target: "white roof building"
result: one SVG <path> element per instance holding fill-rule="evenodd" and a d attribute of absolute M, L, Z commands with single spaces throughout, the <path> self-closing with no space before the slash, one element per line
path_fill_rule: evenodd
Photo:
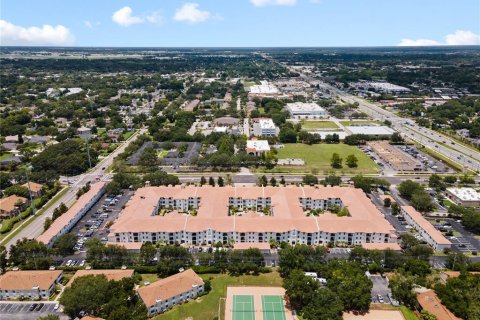
<path fill-rule="evenodd" d="M 246 149 L 247 153 L 252 154 L 258 155 L 262 153 L 270 151 L 270 147 L 268 141 L 266 140 L 247 140 L 247 147 Z"/>
<path fill-rule="evenodd" d="M 480 206 L 480 193 L 476 190 L 472 188 L 464 187 L 462 188 L 447 188 L 446 191 L 447 197 L 457 204 L 460 204 L 466 206 Z"/>
<path fill-rule="evenodd" d="M 261 85 L 255 85 L 245 88 L 247 92 L 248 90 L 251 94 L 258 95 L 276 95 L 280 93 L 278 89 L 275 85 L 271 84 L 267 81 L 261 81 Z"/>
<path fill-rule="evenodd" d="M 253 126 L 253 135 L 256 136 L 274 136 L 278 135 L 279 130 L 278 129 L 271 118 L 254 118 L 253 120 L 252 118 Z"/>
<path fill-rule="evenodd" d="M 293 102 L 295 103 L 287 103 L 284 108 L 289 112 L 292 118 L 306 118 L 327 117 L 328 115 L 327 111 L 316 103 Z"/>
<path fill-rule="evenodd" d="M 347 126 L 346 129 L 352 134 L 356 134 L 375 135 L 392 135 L 395 131 L 392 129 L 386 126 L 381 126 L 367 125 L 365 126 Z"/>

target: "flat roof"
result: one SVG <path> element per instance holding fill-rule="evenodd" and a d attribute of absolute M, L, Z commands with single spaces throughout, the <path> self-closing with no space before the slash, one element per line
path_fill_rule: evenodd
<path fill-rule="evenodd" d="M 140 287 L 137 291 L 145 305 L 149 307 L 155 304 L 159 300 L 165 300 L 185 292 L 189 291 L 193 288 L 191 287 L 204 285 L 204 281 L 191 269 L 189 269 L 184 271 L 163 279 L 157 281 L 146 286 Z"/>
<path fill-rule="evenodd" d="M 295 102 L 291 103 L 286 103 L 286 108 L 291 112 L 326 112 L 325 109 L 318 105 L 317 103 L 313 102 L 308 103 L 302 102 Z"/>
<path fill-rule="evenodd" d="M 47 290 L 58 278 L 63 272 L 62 270 L 37 270 L 33 271 L 10 271 L 0 276 L 0 290 L 32 290 L 33 287 L 38 287 L 42 290 Z"/>
<path fill-rule="evenodd" d="M 247 151 L 251 150 L 260 151 L 268 151 L 271 149 L 267 140 L 247 140 L 247 144 L 246 147 Z"/>
<path fill-rule="evenodd" d="M 350 131 L 353 134 L 377 135 L 392 135 L 395 131 L 392 129 L 386 126 L 367 125 L 365 126 L 346 126 L 346 129 Z"/>
<path fill-rule="evenodd" d="M 254 118 L 253 121 L 258 123 L 262 129 L 275 129 L 275 125 L 272 119 L 270 118 Z"/>
<path fill-rule="evenodd" d="M 115 222 L 110 229 L 110 233 L 135 232 L 199 232 L 211 229 L 221 232 L 287 232 L 294 229 L 305 232 L 327 232 L 331 233 L 344 232 L 351 233 L 359 232 L 392 234 L 395 229 L 378 210 L 361 189 L 356 189 L 352 187 L 313 187 L 309 186 L 299 187 L 295 186 L 267 187 L 243 187 L 179 186 L 171 187 L 162 186 L 158 187 L 145 187 L 136 190 Z M 325 213 L 318 216 L 306 216 L 298 198 L 307 197 L 314 199 L 340 198 L 349 211 L 350 216 L 342 217 L 329 213 Z M 255 212 L 249 212 L 241 216 L 237 215 L 228 215 L 229 197 L 241 197 L 245 199 L 256 199 L 260 197 L 270 197 L 272 215 L 262 215 Z M 152 215 L 161 197 L 179 199 L 186 199 L 190 197 L 200 197 L 200 205 L 196 216 L 183 214 L 173 211 L 163 216 L 157 215 Z"/>
<path fill-rule="evenodd" d="M 82 210 L 88 202 L 97 195 L 104 186 L 106 182 L 98 182 L 91 185 L 90 190 L 81 196 L 69 209 L 69 210 L 56 219 L 48 229 L 37 238 L 37 240 L 45 244 L 49 244 L 52 239 L 78 214 L 78 212 Z"/>
<path fill-rule="evenodd" d="M 78 270 L 72 277 L 66 286 L 71 286 L 75 279 L 83 276 L 87 276 L 91 275 L 95 276 L 99 275 L 103 275 L 109 280 L 119 281 L 124 278 L 129 278 L 133 277 L 134 273 L 134 269 L 104 269 L 94 270 L 92 269 L 88 270 Z"/>
<path fill-rule="evenodd" d="M 466 187 L 462 188 L 457 188 L 453 187 L 451 188 L 447 188 L 446 190 L 458 198 L 462 201 L 480 201 L 480 193 L 474 189 Z"/>
<path fill-rule="evenodd" d="M 402 206 L 400 207 L 426 232 L 427 232 L 434 241 L 438 244 L 452 244 L 448 239 L 444 237 L 442 233 L 435 228 L 429 221 L 424 218 L 422 214 L 417 211 L 414 207 L 410 206 Z"/>

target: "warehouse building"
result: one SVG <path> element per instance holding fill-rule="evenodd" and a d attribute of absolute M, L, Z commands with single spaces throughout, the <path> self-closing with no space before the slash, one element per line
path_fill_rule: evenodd
<path fill-rule="evenodd" d="M 295 103 L 286 103 L 285 108 L 290 114 L 291 118 L 302 119 L 313 119 L 329 117 L 327 111 L 316 103 L 293 102 Z"/>
<path fill-rule="evenodd" d="M 447 188 L 446 193 L 447 197 L 456 204 L 471 207 L 480 207 L 480 193 L 476 190 L 472 188 L 465 187 L 463 188 Z"/>

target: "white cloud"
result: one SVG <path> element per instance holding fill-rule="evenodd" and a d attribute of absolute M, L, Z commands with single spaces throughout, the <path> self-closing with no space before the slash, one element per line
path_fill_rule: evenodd
<path fill-rule="evenodd" d="M 474 33 L 470 31 L 458 30 L 453 33 L 446 35 L 444 38 L 444 42 L 439 42 L 435 40 L 427 39 L 402 39 L 398 45 L 401 46 L 427 46 L 450 45 L 480 45 L 480 35 Z"/>
<path fill-rule="evenodd" d="M 470 31 L 461 30 L 457 30 L 455 33 L 445 36 L 445 44 L 450 45 L 480 45 L 480 35 L 474 33 Z"/>
<path fill-rule="evenodd" d="M 90 29 L 94 29 L 96 25 L 97 26 L 100 25 L 100 22 L 92 22 L 88 20 L 87 20 L 85 21 L 84 22 L 84 26 Z"/>
<path fill-rule="evenodd" d="M 131 8 L 127 6 L 126 6 L 122 8 L 113 13 L 112 18 L 113 21 L 118 24 L 125 27 L 135 24 L 143 23 L 144 19 L 138 16 L 133 16 L 132 13 L 133 12 Z"/>
<path fill-rule="evenodd" d="M 255 6 L 259 7 L 272 5 L 277 6 L 292 6 L 296 4 L 297 0 L 250 0 L 251 3 Z"/>
<path fill-rule="evenodd" d="M 15 25 L 5 20 L 0 20 L 0 45 L 50 45 L 57 46 L 72 45 L 75 39 L 74 36 L 69 29 L 62 25 L 53 26 L 49 25 L 44 25 L 40 27 L 33 26 L 31 27 L 24 27 Z"/>
<path fill-rule="evenodd" d="M 209 19 L 211 16 L 210 12 L 198 9 L 199 5 L 196 3 L 185 3 L 181 8 L 177 10 L 174 16 L 174 20 L 183 22 L 192 23 L 196 23 L 203 22 Z"/>
<path fill-rule="evenodd" d="M 154 12 L 153 12 L 149 15 L 146 18 L 147 21 L 154 24 L 158 24 L 162 22 L 163 18 L 160 13 L 161 12 L 156 11 Z"/>

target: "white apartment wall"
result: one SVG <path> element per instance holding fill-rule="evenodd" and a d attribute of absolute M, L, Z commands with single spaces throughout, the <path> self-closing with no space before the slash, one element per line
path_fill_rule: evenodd
<path fill-rule="evenodd" d="M 148 316 L 152 316 L 163 312 L 176 305 L 183 302 L 194 298 L 204 291 L 204 285 L 200 286 L 197 286 L 188 291 L 167 299 L 165 300 L 161 300 L 157 301 L 154 305 L 148 307 Z"/>

